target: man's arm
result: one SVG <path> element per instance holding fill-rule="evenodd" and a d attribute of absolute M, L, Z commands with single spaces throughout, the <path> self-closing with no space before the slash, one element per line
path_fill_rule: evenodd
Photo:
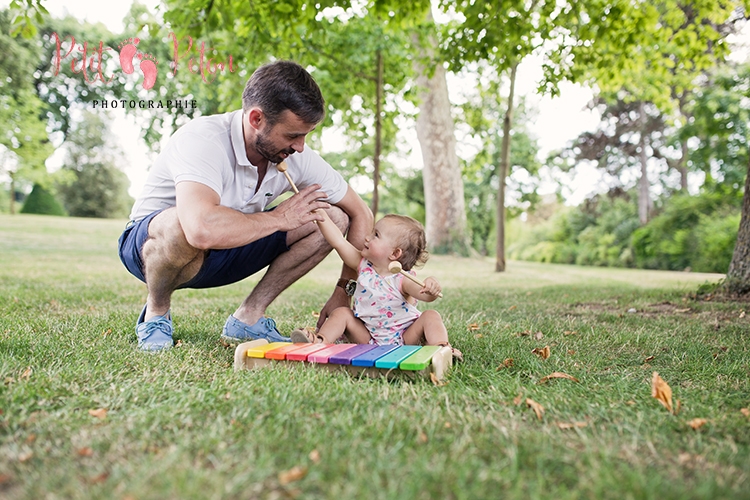
<path fill-rule="evenodd" d="M 329 203 L 320 200 L 325 198 L 325 193 L 318 191 L 319 185 L 311 185 L 283 202 L 274 211 L 248 214 L 220 205 L 220 196 L 208 186 L 196 182 L 187 181 L 176 184 L 176 200 L 178 219 L 188 242 L 192 246 L 201 250 L 236 248 L 257 240 L 278 231 L 290 231 L 312 221 L 322 220 L 322 216 L 314 211 L 319 208 L 329 208 Z"/>

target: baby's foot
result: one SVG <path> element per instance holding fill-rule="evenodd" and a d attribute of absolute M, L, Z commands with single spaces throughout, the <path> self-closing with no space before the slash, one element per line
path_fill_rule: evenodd
<path fill-rule="evenodd" d="M 134 57 L 137 51 L 137 45 L 141 40 L 138 38 L 129 38 L 118 44 L 120 62 L 123 72 L 127 74 L 132 74 L 134 71 L 134 67 L 132 63 Z"/>
<path fill-rule="evenodd" d="M 152 55 L 148 54 L 138 54 L 138 56 L 141 60 L 140 65 L 140 69 L 144 76 L 143 88 L 147 90 L 151 89 L 154 85 L 157 77 L 158 71 L 156 66 L 158 63 Z"/>

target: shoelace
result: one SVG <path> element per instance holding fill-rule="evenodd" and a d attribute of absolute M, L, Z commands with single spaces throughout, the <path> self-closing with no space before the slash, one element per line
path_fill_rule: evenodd
<path fill-rule="evenodd" d="M 156 332 L 167 335 L 171 338 L 171 335 L 167 334 L 162 330 L 161 325 L 169 325 L 169 321 L 162 317 L 159 319 L 154 321 L 150 321 L 145 324 L 145 335 L 140 339 L 144 341 L 150 338 L 150 336 Z"/>
<path fill-rule="evenodd" d="M 271 318 L 265 318 L 264 325 L 267 329 L 271 330 L 275 330 L 276 329 L 276 325 L 275 321 Z"/>

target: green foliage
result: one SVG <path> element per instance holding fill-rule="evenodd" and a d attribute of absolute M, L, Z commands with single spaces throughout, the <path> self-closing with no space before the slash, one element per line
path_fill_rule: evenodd
<path fill-rule="evenodd" d="M 65 210 L 54 194 L 39 184 L 34 184 L 32 191 L 27 197 L 20 212 L 26 214 L 50 215 L 63 216 L 67 215 Z"/>
<path fill-rule="evenodd" d="M 127 192 L 130 183 L 127 177 L 118 167 L 116 161 L 119 153 L 109 140 L 109 129 L 101 113 L 85 112 L 80 122 L 76 124 L 69 134 L 66 144 L 68 153 L 62 170 L 69 173 L 73 181 L 61 183 L 58 188 L 68 212 L 73 216 L 82 217 L 111 218 L 126 218 L 133 201 Z"/>
<path fill-rule="evenodd" d="M 726 272 L 734 250 L 739 224 L 739 209 L 736 196 L 733 202 L 715 193 L 706 193 L 699 196 L 676 195 L 669 199 L 662 212 L 651 220 L 649 224 L 635 231 L 633 235 L 633 249 L 636 265 L 643 268 L 677 270 L 690 269 L 703 272 Z"/>
<path fill-rule="evenodd" d="M 608 196 L 598 196 L 577 207 L 549 210 L 553 214 L 547 219 L 533 225 L 510 247 L 509 256 L 516 259 L 545 262 L 614 267 L 631 267 L 668 270 L 691 270 L 699 272 L 725 273 L 732 256 L 739 224 L 739 198 L 727 199 L 715 193 L 705 193 L 698 196 L 676 195 L 666 199 L 660 213 L 645 225 L 640 227 L 635 203 L 628 194 L 615 190 Z"/>

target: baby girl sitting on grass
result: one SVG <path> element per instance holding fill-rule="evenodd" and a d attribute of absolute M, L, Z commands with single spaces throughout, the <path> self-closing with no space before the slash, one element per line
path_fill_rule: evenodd
<path fill-rule="evenodd" d="M 326 220 L 318 223 L 320 230 L 348 267 L 358 270 L 357 284 L 352 307 L 339 307 L 332 312 L 316 334 L 301 329 L 292 332 L 291 341 L 299 342 L 334 343 L 343 333 L 354 343 L 429 345 L 450 346 L 446 328 L 439 313 L 433 310 L 421 312 L 417 309 L 417 299 L 432 303 L 442 291 L 439 283 L 432 277 L 425 278 L 424 288 L 398 273 L 389 272 L 389 264 L 397 260 L 405 271 L 409 271 L 416 265 L 424 264 L 427 258 L 425 233 L 421 224 L 410 217 L 392 214 L 383 217 L 375 225 L 371 234 L 365 238 L 364 248 L 360 251 L 348 242 L 337 227 L 325 216 Z M 464 358 L 459 350 L 452 348 L 453 356 L 458 359 Z"/>

